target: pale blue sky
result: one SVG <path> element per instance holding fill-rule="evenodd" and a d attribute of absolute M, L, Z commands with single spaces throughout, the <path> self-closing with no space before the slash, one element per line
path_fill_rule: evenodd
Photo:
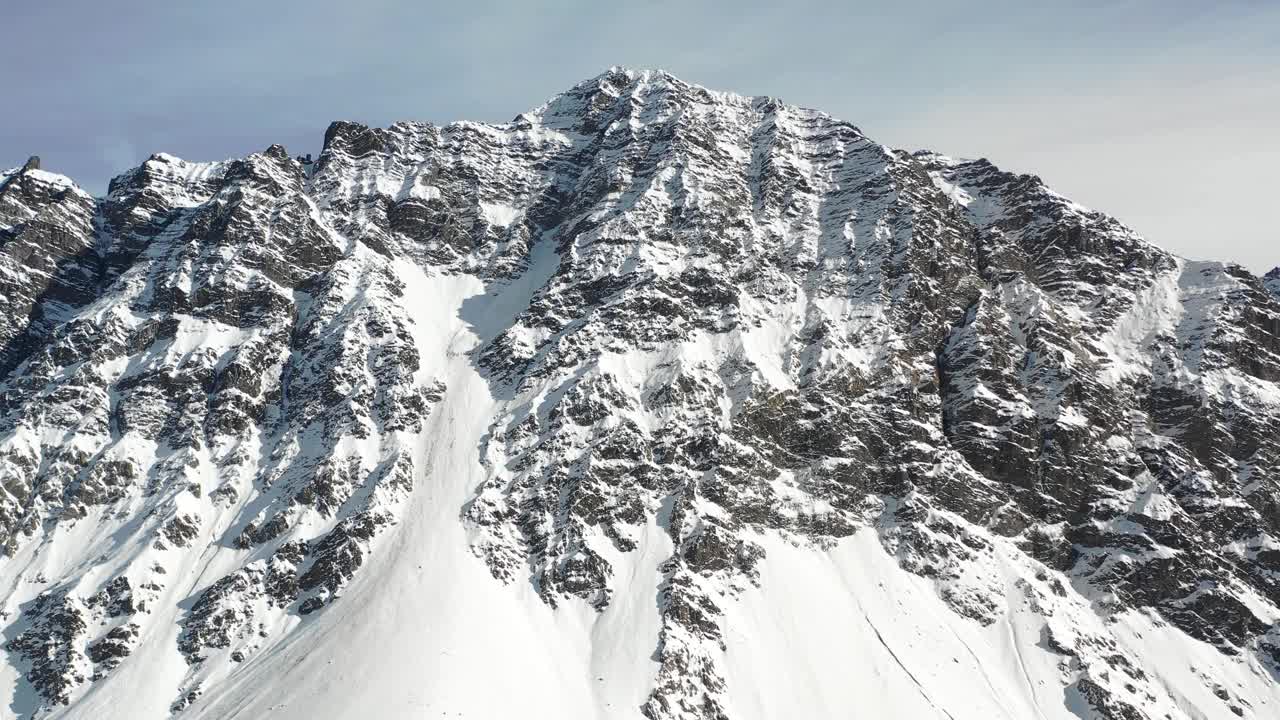
<path fill-rule="evenodd" d="M 336 118 L 383 125 L 399 119 L 504 121 L 613 64 L 664 68 L 691 82 L 747 94 L 773 95 L 846 118 L 883 143 L 984 157 L 1010 169 L 1035 172 L 1064 194 L 1119 217 L 1158 243 L 1189 256 L 1231 259 L 1262 271 L 1280 262 L 1280 231 L 1271 213 L 1280 187 L 1280 2 L 915 2 L 631 2 L 415 2 L 384 0 L 225 0 L 218 2 L 6 2 L 0 16 L 0 164 L 7 168 L 38 152 L 49 169 L 69 174 L 99 193 L 110 177 L 160 150 L 197 160 L 239 156 L 279 141 L 298 153 L 318 151 L 325 126 Z"/>

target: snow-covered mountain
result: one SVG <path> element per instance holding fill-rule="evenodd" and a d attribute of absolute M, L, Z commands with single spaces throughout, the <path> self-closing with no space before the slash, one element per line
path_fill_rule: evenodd
<path fill-rule="evenodd" d="M 201 164 L 156 154 L 94 199 L 67 178 L 32 167 L 0 174 L 0 526 L 1 716 L 24 718 L 633 718 L 696 720 L 791 718 L 1275 718 L 1280 710 L 1280 276 L 1171 256 L 1114 220 L 989 163 L 890 149 L 822 112 L 703 89 L 660 72 L 611 69 L 503 125 L 399 123 L 384 129 L 334 122 L 314 164 L 274 146 L 243 159 Z"/>

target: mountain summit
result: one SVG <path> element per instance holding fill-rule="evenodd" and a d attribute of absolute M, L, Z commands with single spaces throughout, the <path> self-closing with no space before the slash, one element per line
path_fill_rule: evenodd
<path fill-rule="evenodd" d="M 504 125 L 334 122 L 314 163 L 274 146 L 243 159 L 200 164 L 157 153 L 94 199 L 66 178 L 32 166 L 0 174 L 0 606 L 2 714 L 20 718 L 647 718 L 651 720 L 763 720 L 768 718 L 1149 719 L 1276 717 L 1280 712 L 1280 286 L 1234 265 L 1184 260 L 1150 244 L 1120 223 L 990 162 L 889 149 L 834 117 L 768 99 L 713 92 L 660 72 L 613 68 Z"/>

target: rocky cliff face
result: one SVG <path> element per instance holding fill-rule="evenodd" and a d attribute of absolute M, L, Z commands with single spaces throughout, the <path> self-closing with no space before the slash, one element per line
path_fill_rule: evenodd
<path fill-rule="evenodd" d="M 63 177 L 29 167 L 0 176 L 0 533 L 6 691 L 16 717 L 316 716 L 316 712 L 415 717 L 438 708 L 497 718 L 483 688 L 516 683 L 528 717 L 645 717 L 656 720 L 769 717 L 768 687 L 805 670 L 822 687 L 885 677 L 878 700 L 806 696 L 805 716 L 1073 717 L 1092 718 L 1269 717 L 1280 710 L 1280 300 L 1276 276 L 1171 256 L 1115 221 L 991 163 L 889 149 L 823 113 L 699 88 L 661 73 L 613 69 L 502 125 L 332 124 L 316 163 L 302 163 L 277 145 L 242 160 L 197 164 L 157 154 L 94 199 Z M 813 649 L 762 644 L 780 611 L 797 639 L 818 626 L 828 646 L 857 645 L 855 628 L 869 628 L 866 665 L 814 660 Z M 530 652 L 563 666 L 547 705 L 532 702 L 543 683 L 513 658 Z M 844 587 L 814 614 L 786 612 L 800 596 L 839 577 Z M 493 627 L 517 627 L 492 646 L 480 630 L 459 640 L 441 626 Z M 826 570 L 788 585 L 786 570 L 820 557 Z M 950 635 L 914 644 L 930 611 Z M 886 627 L 871 602 L 915 608 Z M 479 690 L 459 696 L 449 673 L 465 673 Z M 521 602 L 515 621 L 484 613 Z M 994 711 L 973 698 L 987 686 Z"/>

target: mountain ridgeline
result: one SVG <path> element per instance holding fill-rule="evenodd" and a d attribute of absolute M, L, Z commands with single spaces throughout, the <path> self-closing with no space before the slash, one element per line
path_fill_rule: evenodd
<path fill-rule="evenodd" d="M 981 161 L 887 148 L 825 113 L 700 88 L 661 72 L 613 69 L 504 124 L 331 124 L 314 163 L 274 146 L 243 159 L 198 164 L 160 153 L 114 180 L 100 199 L 35 163 L 0 174 L 0 708 L 16 718 L 438 717 L 693 720 L 854 717 L 1157 720 L 1280 716 L 1280 269 L 1260 278 L 1237 265 L 1181 259 L 1027 176 Z"/>

